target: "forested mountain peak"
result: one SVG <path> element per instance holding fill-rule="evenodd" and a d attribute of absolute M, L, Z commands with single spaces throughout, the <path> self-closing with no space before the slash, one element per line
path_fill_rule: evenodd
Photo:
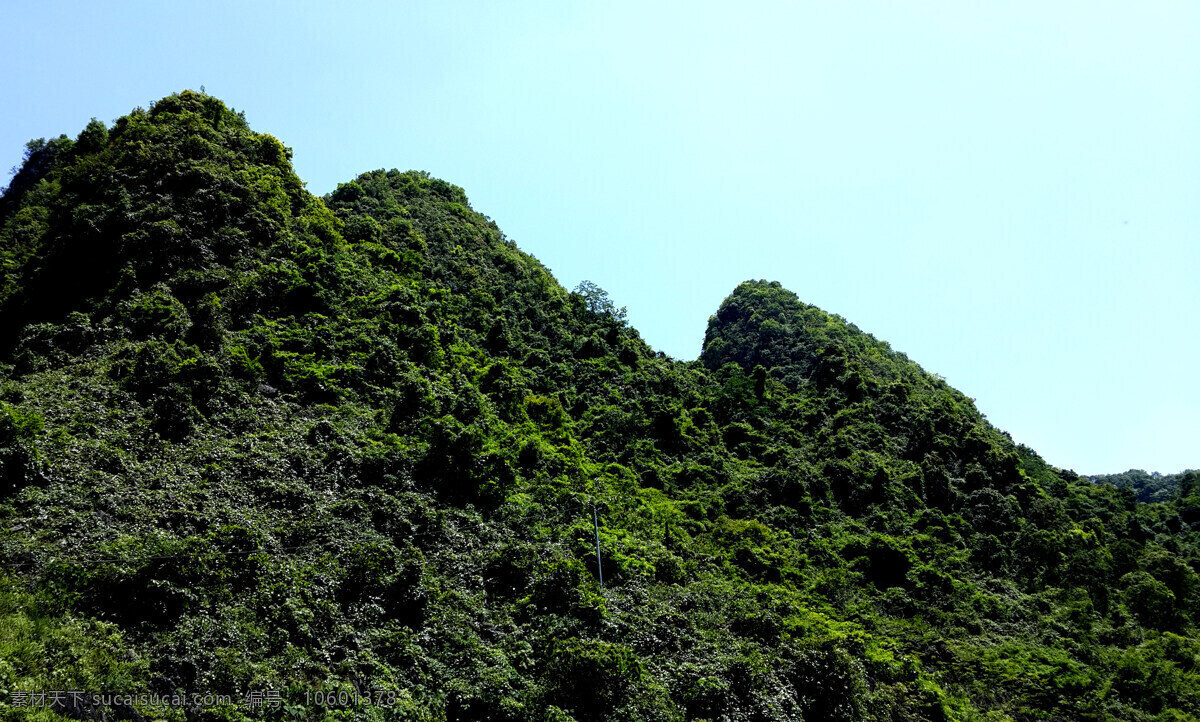
<path fill-rule="evenodd" d="M 837 388 L 857 400 L 865 395 L 914 390 L 948 389 L 940 378 L 926 372 L 908 358 L 841 317 L 800 301 L 796 294 L 777 283 L 759 280 L 741 283 L 710 319 L 700 360 L 709 370 L 716 370 L 728 362 L 736 363 L 748 372 L 758 365 L 793 390 L 809 384 Z M 961 402 L 974 409 L 969 400 L 959 398 Z"/>
<path fill-rule="evenodd" d="M 796 365 L 809 368 L 817 361 L 818 349 L 812 349 L 815 326 L 823 325 L 825 314 L 801 302 L 795 294 L 781 287 L 779 282 L 759 281 L 743 282 L 725 299 L 710 320 L 705 336 L 701 360 L 711 371 L 728 362 L 737 363 L 747 369 L 759 364 L 769 367 L 784 367 Z"/>
<path fill-rule="evenodd" d="M 601 288 L 587 282 L 571 293 L 468 204 L 464 190 L 419 171 L 371 170 L 318 199 L 305 191 L 282 144 L 209 96 L 185 90 L 107 125 L 94 120 L 77 138 L 36 142 L 0 202 L 0 563 L 0 692 L 54 689 L 233 695 L 275 688 L 296 715 L 323 718 L 314 693 L 344 700 L 371 689 L 374 705 L 338 703 L 358 718 L 436 720 L 698 720 L 1195 719 L 1200 713 L 1200 551 L 1195 478 L 1185 477 L 1178 496 L 1153 504 L 1055 468 L 987 423 L 968 398 L 847 321 L 805 304 L 777 283 L 746 281 L 712 316 L 699 362 L 678 362 L 651 351 Z M 232 702 L 215 708 L 138 709 L 145 718 L 264 719 L 273 711 Z M 107 711 L 85 703 L 57 711 L 77 718 Z"/>
<path fill-rule="evenodd" d="M 156 302 L 152 297 L 163 283 L 193 312 L 203 297 L 231 283 L 231 270 L 250 257 L 264 258 L 281 245 L 326 247 L 339 241 L 334 217 L 306 191 L 290 165 L 290 151 L 272 136 L 250 131 L 243 117 L 212 97 L 186 90 L 118 119 L 111 129 L 94 119 L 74 141 L 64 137 L 29 144 L 26 163 L 5 193 L 0 220 L 7 229 L 3 250 L 6 274 L 0 292 L 0 330 L 8 347 L 26 323 L 61 320 L 70 312 L 125 318 Z"/>

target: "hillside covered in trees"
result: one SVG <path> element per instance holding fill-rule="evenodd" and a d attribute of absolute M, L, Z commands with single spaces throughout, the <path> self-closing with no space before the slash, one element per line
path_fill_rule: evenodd
<path fill-rule="evenodd" d="M 711 318 L 699 360 L 683 363 L 652 351 L 601 289 L 588 283 L 571 293 L 468 204 L 464 190 L 420 172 L 372 171 L 314 198 L 291 169 L 290 150 L 212 97 L 187 91 L 70 138 L 34 142 L 0 202 L 0 697 L 5 718 L 521 720 L 1194 720 L 1200 718 L 1200 488 L 1142 504 L 1132 492 L 1057 469 L 989 424 L 963 394 L 847 321 L 806 304 L 776 283 L 751 280 L 736 287 Z M 48 690 L 231 695 L 231 703 L 117 708 L 81 695 L 51 710 L 29 707 L 22 694 Z M 272 689 L 263 706 L 247 696 Z"/>

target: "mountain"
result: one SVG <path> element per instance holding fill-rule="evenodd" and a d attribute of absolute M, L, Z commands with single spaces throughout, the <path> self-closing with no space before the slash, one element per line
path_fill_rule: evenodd
<path fill-rule="evenodd" d="M 766 280 L 741 283 L 711 317 L 700 359 L 682 363 L 650 349 L 603 290 L 586 282 L 571 293 L 468 204 L 464 190 L 420 172 L 372 171 L 317 199 L 293 173 L 288 149 L 212 97 L 187 90 L 106 125 L 93 120 L 77 138 L 34 142 L 0 202 L 0 563 L 0 690 L 7 718 L 326 719 L 501 720 L 1185 720 L 1200 717 L 1200 499 L 1191 487 L 1164 503 L 1140 504 L 1131 492 L 1056 469 L 988 423 L 969 399 L 882 342 Z M 82 690 L 49 712 L 28 705 L 39 690 Z M 90 693 L 168 695 L 122 700 Z"/>

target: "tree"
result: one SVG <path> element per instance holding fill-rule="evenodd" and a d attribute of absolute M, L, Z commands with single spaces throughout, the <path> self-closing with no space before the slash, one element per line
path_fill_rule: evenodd
<path fill-rule="evenodd" d="M 612 317 L 616 321 L 624 323 L 627 315 L 626 307 L 617 308 L 606 291 L 596 284 L 588 280 L 582 280 L 573 292 L 583 297 L 587 309 L 593 313 Z"/>
<path fill-rule="evenodd" d="M 107 145 L 108 139 L 108 130 L 104 123 L 92 117 L 92 119 L 78 137 L 75 146 L 76 150 L 82 153 L 91 153 L 96 152 L 102 149 Z"/>

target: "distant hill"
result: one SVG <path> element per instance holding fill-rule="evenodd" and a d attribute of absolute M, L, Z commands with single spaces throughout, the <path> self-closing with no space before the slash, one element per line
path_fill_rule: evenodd
<path fill-rule="evenodd" d="M 1094 476 L 1089 477 L 1092 482 L 1111 484 L 1119 488 L 1128 489 L 1134 492 L 1139 501 L 1146 503 L 1156 503 L 1169 502 L 1180 494 L 1181 484 L 1186 476 L 1192 485 L 1196 485 L 1200 471 L 1192 470 L 1166 475 L 1156 472 L 1149 473 L 1138 469 L 1132 469 L 1124 473 Z"/>
<path fill-rule="evenodd" d="M 187 90 L 105 125 L 94 120 L 77 137 L 35 141 L 0 202 L 0 687 L 7 718 L 539 720 L 1187 720 L 1200 718 L 1200 495 L 1181 477 L 1179 493 L 1144 505 L 1129 491 L 1054 468 L 986 421 L 969 398 L 846 320 L 811 306 L 777 283 L 753 279 L 737 286 L 711 317 L 699 359 L 682 363 L 650 349 L 606 292 L 589 282 L 570 292 L 469 204 L 464 190 L 421 171 L 368 171 L 321 199 L 306 192 L 281 141 L 257 132 L 216 98 Z M 72 696 L 51 710 L 30 707 L 44 690 L 174 695 L 172 703 Z"/>

